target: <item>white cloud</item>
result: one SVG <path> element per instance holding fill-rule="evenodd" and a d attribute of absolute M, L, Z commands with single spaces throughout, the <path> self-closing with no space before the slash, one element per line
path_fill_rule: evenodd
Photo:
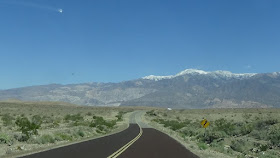
<path fill-rule="evenodd" d="M 250 65 L 246 65 L 245 68 L 247 69 L 251 69 L 253 67 Z"/>

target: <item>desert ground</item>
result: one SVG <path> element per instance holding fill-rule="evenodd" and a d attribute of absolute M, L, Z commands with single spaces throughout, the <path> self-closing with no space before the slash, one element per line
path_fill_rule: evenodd
<path fill-rule="evenodd" d="M 162 108 L 136 107 L 101 107 L 79 106 L 71 104 L 58 102 L 32 102 L 10 101 L 2 101 L 0 104 L 0 157 L 14 157 L 50 149 L 104 136 L 118 132 L 128 127 L 130 114 L 134 111 L 139 110 L 145 111 L 141 121 L 167 134 L 175 139 L 191 151 L 202 158 L 207 158 L 211 157 L 216 158 L 232 157 L 247 158 L 276 158 L 280 156 L 280 109 L 189 109 L 181 110 L 177 109 L 169 110 Z M 203 119 L 206 119 L 211 123 L 206 129 L 200 124 Z"/>
<path fill-rule="evenodd" d="M 15 157 L 19 155 L 29 154 L 31 152 L 37 152 L 87 140 L 118 132 L 127 128 L 129 120 L 128 119 L 129 114 L 138 108 L 123 107 L 97 107 L 77 106 L 72 104 L 56 102 L 29 102 L 9 101 L 0 102 L 0 157 Z"/>
<path fill-rule="evenodd" d="M 188 110 L 178 110 L 157 109 L 148 111 L 143 119 L 146 122 L 155 128 L 169 135 L 178 141 L 195 154 L 203 158 L 219 158 L 227 157 L 250 158 L 276 158 L 280 157 L 280 109 L 210 109 Z M 208 120 L 211 124 L 205 130 L 200 123 L 204 119 Z"/>

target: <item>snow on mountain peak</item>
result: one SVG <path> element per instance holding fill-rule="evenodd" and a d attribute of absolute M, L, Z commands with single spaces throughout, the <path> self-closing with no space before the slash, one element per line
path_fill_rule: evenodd
<path fill-rule="evenodd" d="M 279 77 L 280 76 L 280 72 L 274 72 L 269 75 L 274 78 L 276 77 Z"/>
<path fill-rule="evenodd" d="M 207 74 L 210 72 L 206 72 L 202 70 L 192 69 L 187 69 L 183 71 L 182 71 L 174 76 L 181 76 L 187 74 Z"/>
<path fill-rule="evenodd" d="M 279 76 L 280 74 L 280 72 L 273 72 L 272 75 L 277 76 Z"/>
<path fill-rule="evenodd" d="M 171 75 L 169 76 L 161 76 L 149 75 L 151 76 L 146 76 L 141 79 L 145 79 L 157 81 L 164 79 L 170 79 L 175 77 Z"/>
<path fill-rule="evenodd" d="M 185 70 L 180 72 L 175 75 L 163 76 L 158 76 L 152 75 L 144 77 L 141 79 L 145 79 L 157 81 L 164 79 L 171 79 L 179 76 L 188 75 L 208 75 L 215 78 L 233 78 L 242 79 L 251 77 L 257 74 L 255 73 L 243 73 L 241 74 L 233 73 L 229 71 L 225 71 L 219 70 L 210 72 L 202 71 L 204 70 L 191 69 L 187 69 Z"/>
<path fill-rule="evenodd" d="M 225 71 L 220 70 L 212 72 L 212 74 L 221 76 L 231 78 L 246 78 L 251 77 L 257 74 L 255 73 L 233 73 L 229 71 Z"/>

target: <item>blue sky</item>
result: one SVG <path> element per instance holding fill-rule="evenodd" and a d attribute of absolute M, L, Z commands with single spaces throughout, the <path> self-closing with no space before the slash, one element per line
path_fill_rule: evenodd
<path fill-rule="evenodd" d="M 253 72 L 272 72 L 279 71 L 280 65 L 280 0 L 274 0 L 151 0 L 84 0 L 80 1 L 74 0 L 0 0 L 0 89 L 4 89 L 34 85 L 57 83 L 63 84 L 89 82 L 116 82 L 138 78 L 148 75 L 171 75 L 188 68 L 195 68 L 208 71 L 221 70 L 228 70 L 236 73 Z M 56 10 L 60 8 L 64 9 L 62 14 Z"/>

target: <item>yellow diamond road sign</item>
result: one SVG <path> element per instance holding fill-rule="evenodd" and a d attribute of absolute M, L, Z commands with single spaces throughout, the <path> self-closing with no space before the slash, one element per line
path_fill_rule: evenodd
<path fill-rule="evenodd" d="M 210 122 L 205 119 L 202 121 L 201 120 L 201 125 L 205 128 L 207 128 L 209 126 Z"/>

